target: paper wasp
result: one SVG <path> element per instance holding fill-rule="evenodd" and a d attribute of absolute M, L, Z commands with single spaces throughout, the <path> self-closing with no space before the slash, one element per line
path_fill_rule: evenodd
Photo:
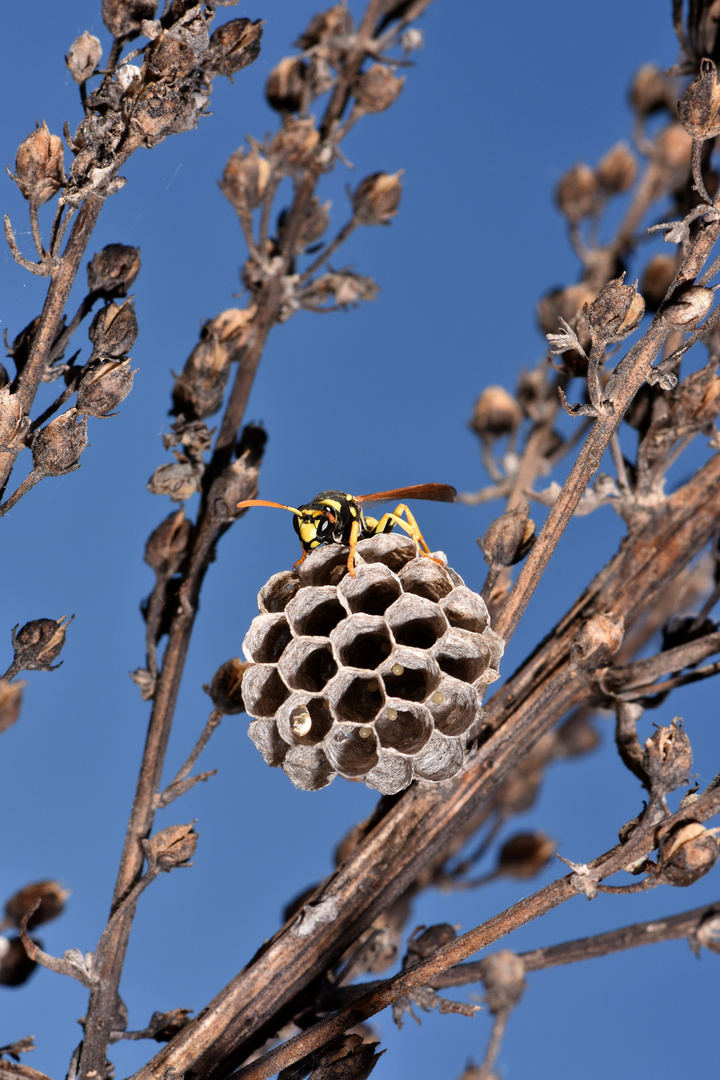
<path fill-rule="evenodd" d="M 298 567 L 312 550 L 324 543 L 345 544 L 349 546 L 348 569 L 351 576 L 355 576 L 355 551 L 358 541 L 387 532 L 397 525 L 411 537 L 422 554 L 430 557 L 429 549 L 409 508 L 401 501 L 392 513 L 387 513 L 378 519 L 364 515 L 361 504 L 396 499 L 417 499 L 450 502 L 455 500 L 456 492 L 453 487 L 443 484 L 429 483 L 357 496 L 335 490 L 323 491 L 311 501 L 297 508 L 265 500 L 251 499 L 238 503 L 238 508 L 265 506 L 286 509 L 294 515 L 293 524 L 303 548 L 303 554 L 294 567 Z"/>

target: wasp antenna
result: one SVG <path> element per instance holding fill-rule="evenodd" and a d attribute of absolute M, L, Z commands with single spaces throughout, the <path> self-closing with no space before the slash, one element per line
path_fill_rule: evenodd
<path fill-rule="evenodd" d="M 249 500 L 245 500 L 237 504 L 237 508 L 245 508 L 255 506 L 263 506 L 284 509 L 291 512 L 297 516 L 301 516 L 299 510 L 290 506 L 270 501 L 253 499 Z"/>

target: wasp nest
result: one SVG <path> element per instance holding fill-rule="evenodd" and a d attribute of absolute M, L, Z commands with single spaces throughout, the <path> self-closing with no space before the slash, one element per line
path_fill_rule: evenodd
<path fill-rule="evenodd" d="M 418 554 L 413 541 L 403 536 L 384 534 L 359 542 L 356 554 L 356 576 L 347 573 L 347 547 L 327 544 L 312 552 L 297 571 L 279 573 L 269 580 L 257 596 L 261 614 L 255 618 L 242 645 L 251 665 L 244 674 L 242 689 L 246 710 L 252 718 L 248 733 L 269 766 L 280 766 L 297 787 L 312 791 L 328 785 L 336 774 L 361 779 L 384 795 L 400 792 L 415 779 L 439 782 L 462 770 L 466 749 L 484 717 L 481 702 L 485 686 L 496 679 L 504 642 L 490 627 L 486 605 L 451 568 Z"/>

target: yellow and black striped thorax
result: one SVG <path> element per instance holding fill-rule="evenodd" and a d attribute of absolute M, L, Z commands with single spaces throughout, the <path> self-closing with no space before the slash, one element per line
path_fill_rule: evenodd
<path fill-rule="evenodd" d="M 365 519 L 359 504 L 352 495 L 335 490 L 327 490 L 319 494 L 310 502 L 299 507 L 299 514 L 293 518 L 293 524 L 304 550 L 308 552 L 325 543 L 349 544 L 352 525 L 358 521 L 358 539 L 364 539 L 374 534 L 373 527 L 376 523 L 374 519 Z"/>

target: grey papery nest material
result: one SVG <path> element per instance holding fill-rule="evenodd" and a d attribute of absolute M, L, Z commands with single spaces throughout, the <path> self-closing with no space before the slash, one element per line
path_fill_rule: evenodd
<path fill-rule="evenodd" d="M 274 575 L 259 592 L 260 615 L 254 619 L 242 646 L 252 665 L 244 674 L 242 689 L 246 710 L 252 718 L 248 734 L 269 765 L 281 767 L 297 787 L 312 791 L 328 785 L 337 774 L 364 782 L 384 794 L 398 793 L 416 779 L 439 783 L 463 770 L 469 744 L 479 731 L 484 714 L 480 704 L 486 686 L 498 678 L 498 667 L 505 643 L 491 628 L 486 604 L 436 552 L 433 558 L 419 556 L 413 542 L 407 537 L 383 533 L 357 544 L 355 578 L 347 573 L 347 547 L 324 545 L 308 556 L 299 569 Z"/>

